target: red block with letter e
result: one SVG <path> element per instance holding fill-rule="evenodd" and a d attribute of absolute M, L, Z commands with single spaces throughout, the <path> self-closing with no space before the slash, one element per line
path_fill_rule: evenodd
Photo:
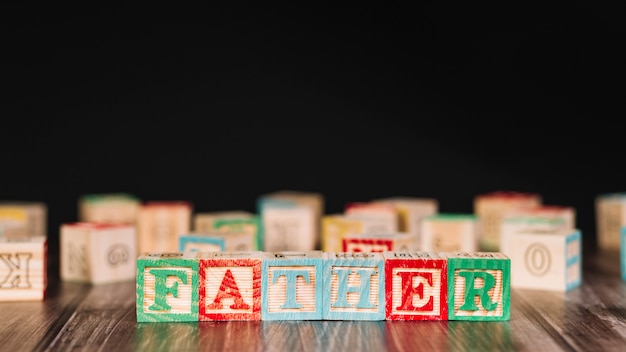
<path fill-rule="evenodd" d="M 436 252 L 414 251 L 406 252 L 402 251 L 385 251 L 383 255 L 385 262 L 386 320 L 412 321 L 417 320 L 448 320 L 447 298 L 448 294 L 447 281 L 447 259 Z"/>
<path fill-rule="evenodd" d="M 261 319 L 261 274 L 263 258 L 269 258 L 269 254 L 259 251 L 245 251 L 241 252 L 202 252 L 199 265 L 199 288 L 200 292 L 199 301 L 199 321 L 249 321 Z"/>

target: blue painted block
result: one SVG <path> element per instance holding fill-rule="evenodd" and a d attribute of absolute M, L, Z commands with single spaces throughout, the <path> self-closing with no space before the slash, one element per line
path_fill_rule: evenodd
<path fill-rule="evenodd" d="M 179 237 L 179 251 L 183 252 L 190 251 L 198 251 L 202 252 L 217 251 L 224 251 L 226 245 L 224 236 L 209 235 L 203 234 L 184 234 Z"/>
<path fill-rule="evenodd" d="M 565 251 L 566 265 L 566 292 L 577 287 L 581 286 L 582 282 L 582 238 L 580 230 L 576 229 L 571 234 L 566 237 L 566 247 Z"/>
<path fill-rule="evenodd" d="M 328 253 L 324 265 L 324 297 L 323 320 L 385 320 L 385 283 L 384 260 L 383 254 L 379 252 L 367 253 L 355 252 Z"/>
<path fill-rule="evenodd" d="M 262 288 L 261 320 L 321 320 L 322 316 L 324 291 L 323 266 L 326 254 L 321 251 L 306 251 L 302 252 L 292 251 L 270 253 L 272 259 L 264 259 L 262 269 Z"/>

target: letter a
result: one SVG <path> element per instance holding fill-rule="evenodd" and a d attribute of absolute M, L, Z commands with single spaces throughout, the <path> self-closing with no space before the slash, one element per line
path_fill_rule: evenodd
<path fill-rule="evenodd" d="M 223 309 L 223 304 L 222 306 L 221 300 L 229 297 L 234 299 L 234 303 L 229 307 L 232 309 L 248 309 L 251 307 L 244 302 L 232 273 L 228 268 L 222 280 L 220 287 L 216 296 L 212 304 L 207 306 L 208 309 Z"/>

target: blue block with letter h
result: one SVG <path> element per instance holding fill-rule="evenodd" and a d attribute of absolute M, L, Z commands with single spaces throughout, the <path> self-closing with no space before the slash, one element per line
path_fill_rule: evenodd
<path fill-rule="evenodd" d="M 323 271 L 325 291 L 323 309 L 323 320 L 385 320 L 385 297 L 384 258 L 382 253 L 378 252 L 367 253 L 361 252 L 344 252 L 334 253 L 327 253 Z"/>

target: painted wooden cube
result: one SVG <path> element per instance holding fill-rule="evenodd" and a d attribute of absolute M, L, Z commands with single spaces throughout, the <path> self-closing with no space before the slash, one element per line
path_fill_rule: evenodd
<path fill-rule="evenodd" d="M 487 321 L 505 321 L 510 320 L 510 298 L 511 262 L 510 258 L 498 252 L 456 252 L 452 253 L 441 253 L 447 258 L 448 270 L 448 320 Z"/>
<path fill-rule="evenodd" d="M 134 195 L 127 193 L 101 193 L 99 194 L 87 194 L 80 197 L 78 207 L 79 212 L 78 219 L 81 222 L 119 223 L 136 224 L 138 216 L 139 207 L 141 206 L 141 201 Z"/>
<path fill-rule="evenodd" d="M 2 201 L 0 204 L 0 236 L 9 239 L 21 239 L 31 237 L 47 236 L 47 205 L 42 202 L 20 201 Z"/>
<path fill-rule="evenodd" d="M 261 320 L 322 320 L 324 288 L 323 273 L 323 266 L 326 255 L 320 251 L 297 252 L 290 251 L 270 253 L 270 258 L 263 260 L 262 277 L 262 303 Z"/>
<path fill-rule="evenodd" d="M 597 244 L 599 250 L 619 252 L 621 247 L 621 228 L 626 225 L 626 192 L 616 192 L 614 193 L 606 193 L 596 196 L 595 201 Z"/>
<path fill-rule="evenodd" d="M 210 235 L 203 233 L 189 233 L 187 234 L 182 234 L 179 238 L 179 246 L 178 250 L 182 252 L 191 251 L 205 252 L 220 251 L 225 251 L 225 237 L 221 235 Z"/>
<path fill-rule="evenodd" d="M 262 199 L 259 203 L 259 209 L 262 225 L 262 233 L 260 246 L 263 250 L 268 252 L 291 251 L 306 251 L 315 250 L 318 242 L 316 209 L 309 205 L 304 204 L 300 204 L 290 201 L 271 199 Z"/>
<path fill-rule="evenodd" d="M 349 235 L 363 233 L 365 229 L 364 222 L 358 219 L 350 218 L 342 214 L 329 214 L 322 217 L 322 251 L 327 252 L 341 252 L 343 249 L 343 238 Z"/>
<path fill-rule="evenodd" d="M 146 253 L 138 257 L 136 261 L 136 314 L 138 322 L 189 322 L 198 321 L 199 317 L 199 257 L 199 252 L 164 252 L 162 253 Z"/>
<path fill-rule="evenodd" d="M 328 253 L 324 265 L 324 284 L 325 290 L 323 312 L 323 320 L 385 320 L 385 283 L 384 260 L 382 253 L 364 253 L 334 252 Z"/>
<path fill-rule="evenodd" d="M 261 319 L 261 275 L 263 260 L 269 258 L 269 253 L 257 251 L 250 251 L 246 252 L 200 252 L 199 277 L 200 302 L 199 307 L 199 321 L 252 321 Z"/>
<path fill-rule="evenodd" d="M 0 238 L 0 302 L 9 301 L 39 301 L 44 300 L 46 296 L 48 283 L 47 278 L 48 246 L 47 236 L 32 236 L 27 238 L 14 239 Z"/>
<path fill-rule="evenodd" d="M 281 190 L 260 196 L 257 200 L 257 213 L 260 217 L 261 230 L 257 249 L 267 251 L 303 251 L 318 250 L 321 246 L 321 219 L 324 213 L 324 197 L 322 193 L 290 190 Z M 283 208 L 307 208 L 313 215 L 303 215 L 309 211 L 300 211 L 300 215 L 292 214 L 286 216 L 292 220 L 278 220 L 285 217 L 284 211 L 276 215 L 276 205 Z M 282 238 L 285 233 L 287 238 L 293 237 L 295 233 L 299 233 L 296 243 L 291 240 L 285 245 L 275 243 L 277 237 Z M 273 209 L 266 213 L 266 208 Z"/>
<path fill-rule="evenodd" d="M 415 250 L 415 240 L 413 234 L 397 232 L 398 233 L 365 233 L 348 235 L 343 238 L 342 252 L 364 252 L 368 253 L 373 252 L 396 251 L 410 251 Z"/>
<path fill-rule="evenodd" d="M 500 233 L 500 248 L 499 252 L 509 256 L 512 250 L 509 244 L 512 234 L 522 231 L 552 231 L 560 229 L 571 229 L 575 228 L 575 211 L 572 207 L 548 205 L 541 205 L 533 208 L 519 209 L 503 214 Z"/>
<path fill-rule="evenodd" d="M 503 214 L 515 209 L 536 207 L 542 204 L 542 196 L 536 193 L 509 191 L 496 191 L 476 195 L 474 198 L 474 214 L 478 216 L 481 224 L 481 232 L 479 235 L 479 250 L 486 251 L 500 251 L 500 237 L 501 223 Z"/>
<path fill-rule="evenodd" d="M 416 320 L 448 320 L 448 314 L 447 259 L 437 252 L 415 251 L 387 251 L 382 253 L 385 260 L 386 316 L 387 320 L 411 321 Z"/>
<path fill-rule="evenodd" d="M 258 245 L 258 237 L 261 231 L 260 226 L 260 216 L 246 211 L 234 210 L 232 211 L 198 213 L 194 215 L 194 233 L 202 233 L 213 234 L 217 232 L 238 233 L 250 233 L 254 243 L 245 246 L 245 248 L 241 247 L 233 249 L 237 251 L 246 251 L 259 250 Z"/>
<path fill-rule="evenodd" d="M 421 222 L 421 240 L 418 249 L 422 251 L 459 252 L 473 252 L 478 250 L 479 244 L 480 223 L 477 216 L 473 214 L 451 213 L 440 213 L 424 217 Z"/>
<path fill-rule="evenodd" d="M 253 251 L 256 246 L 256 235 L 252 232 L 246 231 L 242 232 L 234 231 L 229 232 L 220 230 L 216 230 L 215 232 L 182 234 L 179 239 L 179 251 L 189 250 L 210 251 Z"/>
<path fill-rule="evenodd" d="M 178 250 L 179 246 L 179 236 L 190 232 L 192 211 L 192 203 L 184 201 L 150 201 L 142 204 L 139 209 L 138 214 L 137 228 L 138 234 L 138 249 L 140 254 L 146 252 L 174 252 Z"/>
<path fill-rule="evenodd" d="M 510 238 L 510 252 L 509 256 L 511 260 L 511 287 L 518 288 L 566 292 L 581 285 L 582 279 L 582 241 L 580 229 L 556 229 L 550 231 L 530 230 L 513 233 Z"/>
<path fill-rule="evenodd" d="M 414 236 L 416 241 L 415 248 L 419 248 L 421 228 L 421 222 L 423 217 L 433 215 L 439 213 L 439 207 L 438 200 L 433 198 L 407 197 L 390 197 L 388 198 L 382 198 L 371 201 L 375 203 L 379 202 L 392 204 L 396 209 L 398 216 L 398 231 L 410 233 Z"/>
<path fill-rule="evenodd" d="M 349 218 L 357 219 L 362 221 L 364 225 L 363 233 L 392 233 L 399 232 L 399 216 L 395 206 L 387 203 L 365 202 L 353 202 L 346 204 L 344 210 L 344 215 Z"/>
<path fill-rule="evenodd" d="M 60 230 L 60 277 L 62 281 L 99 284 L 135 280 L 137 251 L 136 240 L 136 229 L 134 225 L 128 224 L 113 224 L 78 222 L 62 224 Z"/>

